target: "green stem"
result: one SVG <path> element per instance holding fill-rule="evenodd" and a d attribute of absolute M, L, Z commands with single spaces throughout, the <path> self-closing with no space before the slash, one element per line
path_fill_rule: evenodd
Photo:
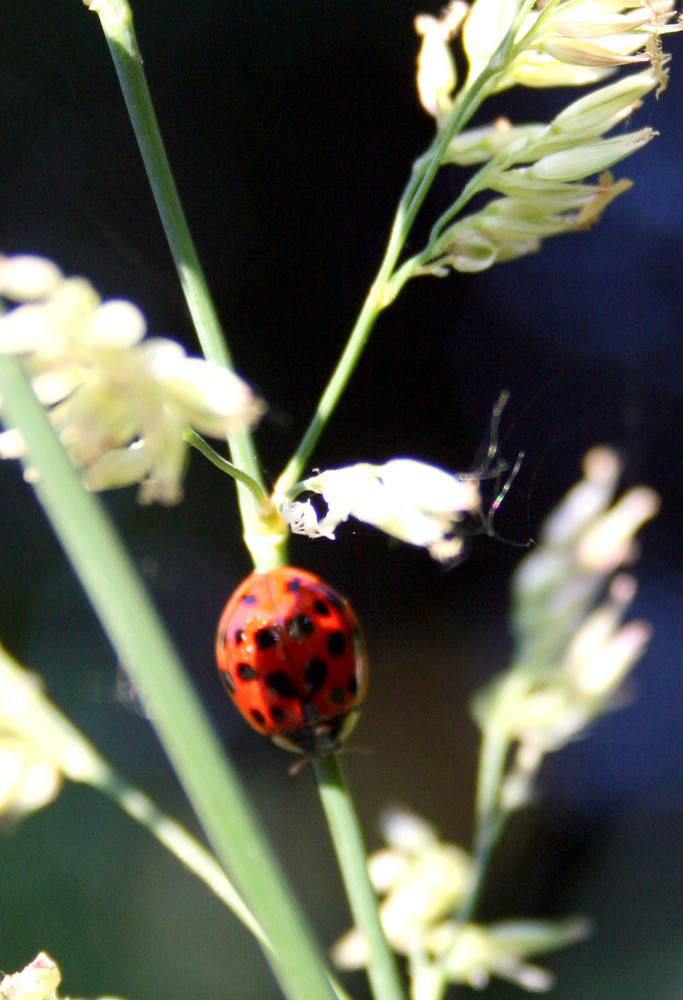
<path fill-rule="evenodd" d="M 245 541 L 250 552 L 256 570 L 265 571 L 286 563 L 286 547 L 288 539 L 288 530 L 274 502 L 266 493 L 261 484 L 241 469 L 220 455 L 198 434 L 187 426 L 184 431 L 185 440 L 224 473 L 235 479 L 245 492 L 245 506 L 247 497 L 251 498 L 252 508 L 258 516 L 245 523 Z"/>
<path fill-rule="evenodd" d="M 196 432 L 188 426 L 184 429 L 183 434 L 185 441 L 198 451 L 222 472 L 227 474 L 245 486 L 250 492 L 254 503 L 259 510 L 264 510 L 270 502 L 262 486 L 244 471 L 223 457 L 214 449 Z"/>
<path fill-rule="evenodd" d="M 475 809 L 475 825 L 472 864 L 468 889 L 458 911 L 457 918 L 463 923 L 473 919 L 484 886 L 484 882 L 493 851 L 511 814 L 501 806 L 500 796 L 509 747 L 509 739 L 498 725 L 484 727 L 479 760 Z"/>
<path fill-rule="evenodd" d="M 377 899 L 368 878 L 366 851 L 360 826 L 336 754 L 331 754 L 312 762 L 320 796 L 337 856 L 355 924 L 365 941 L 368 951 L 368 973 L 375 1000 L 403 1000 L 405 995 L 395 960 L 387 942 L 380 922 Z"/>
<path fill-rule="evenodd" d="M 202 349 L 207 358 L 232 368 L 232 360 L 201 267 L 187 223 L 167 157 L 145 76 L 134 28 L 131 9 L 126 0 L 84 0 L 85 4 L 98 15 L 105 35 L 159 214 Z"/>
<path fill-rule="evenodd" d="M 20 429 L 27 447 L 27 464 L 33 469 L 35 491 L 101 622 L 138 693 L 216 855 L 257 920 L 272 948 L 263 951 L 286 995 L 291 1000 L 328 1000 L 333 994 L 319 950 L 251 810 L 238 778 L 224 752 L 134 569 L 98 499 L 84 491 L 43 410 L 33 394 L 16 359 L 0 355 L 0 390 L 5 424 Z"/>
<path fill-rule="evenodd" d="M 494 725 L 485 727 L 482 733 L 482 743 L 480 749 L 474 817 L 474 830 L 472 858 L 467 888 L 455 915 L 456 921 L 462 925 L 470 922 L 475 918 L 492 855 L 510 817 L 510 812 L 501 808 L 500 795 L 510 741 L 500 727 Z M 439 976 L 438 988 L 435 980 L 433 996 L 442 996 L 446 991 L 448 982 L 447 957 L 443 957 L 434 964 L 434 974 Z M 457 986 L 453 993 L 459 995 L 462 991 Z"/>
<path fill-rule="evenodd" d="M 131 10 L 127 0 L 83 0 L 88 8 L 98 14 L 115 67 L 147 175 L 190 313 L 205 357 L 232 369 L 232 359 L 194 246 L 167 157 L 145 76 L 134 28 Z M 232 461 L 259 484 L 263 485 L 257 454 L 251 434 L 246 430 L 228 436 Z M 255 538 L 262 542 L 263 532 L 259 530 L 258 516 L 248 492 L 242 485 L 238 485 L 238 496 L 247 545 Z M 257 554 L 256 561 L 262 561 Z"/>
<path fill-rule="evenodd" d="M 458 215 L 475 194 L 486 187 L 486 181 L 493 168 L 490 162 L 479 170 L 465 185 L 459 196 L 437 220 L 431 230 L 426 245 L 415 255 L 404 260 L 402 264 L 392 274 L 389 284 L 389 293 L 392 302 L 407 281 L 417 273 L 421 273 L 423 268 L 434 261 L 434 247 L 449 222 Z"/>
<path fill-rule="evenodd" d="M 461 96 L 443 131 L 437 137 L 428 151 L 417 161 L 413 172 L 400 200 L 383 260 L 341 357 L 322 396 L 312 419 L 296 451 L 276 484 L 275 494 L 282 498 L 302 476 L 305 467 L 361 356 L 378 315 L 396 296 L 411 274 L 406 272 L 400 284 L 390 280 L 417 215 L 440 167 L 447 147 L 451 140 L 466 125 L 485 97 L 492 79 L 501 69 L 488 67 Z"/>

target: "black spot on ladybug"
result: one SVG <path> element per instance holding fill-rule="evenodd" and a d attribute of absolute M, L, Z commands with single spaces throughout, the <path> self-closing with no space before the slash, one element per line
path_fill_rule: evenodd
<path fill-rule="evenodd" d="M 352 676 L 349 680 L 347 684 L 347 689 L 349 693 L 353 696 L 357 695 L 358 689 L 358 682 L 356 677 Z"/>
<path fill-rule="evenodd" d="M 312 658 L 305 666 L 303 670 L 303 675 L 304 687 L 307 693 L 312 695 L 319 691 L 324 684 L 327 676 L 327 665 L 324 660 L 317 658 Z"/>
<path fill-rule="evenodd" d="M 242 643 L 245 637 L 245 633 L 243 629 L 240 628 L 235 631 L 234 636 L 234 642 L 238 645 Z"/>
<path fill-rule="evenodd" d="M 242 680 L 249 681 L 258 679 L 258 674 L 249 663 L 241 662 L 237 665 L 237 671 L 238 677 Z"/>
<path fill-rule="evenodd" d="M 245 604 L 252 605 L 257 602 L 257 598 L 254 594 L 249 593 L 242 595 L 241 602 Z"/>
<path fill-rule="evenodd" d="M 233 679 L 231 675 L 226 671 L 221 671 L 221 676 L 226 687 L 231 694 L 235 694 L 235 684 Z"/>
<path fill-rule="evenodd" d="M 318 598 L 313 602 L 313 608 L 317 614 L 323 617 L 328 617 L 330 614 L 330 610 L 326 603 L 322 599 Z"/>
<path fill-rule="evenodd" d="M 338 686 L 336 686 L 331 689 L 329 696 L 330 700 L 335 704 L 343 704 L 346 698 L 346 696 L 342 688 Z"/>
<path fill-rule="evenodd" d="M 277 644 L 279 637 L 277 629 L 271 626 L 267 626 L 259 629 L 256 631 L 255 636 L 256 645 L 259 650 L 265 650 L 272 647 Z"/>
<path fill-rule="evenodd" d="M 300 578 L 296 577 L 287 581 L 286 590 L 291 593 L 296 593 L 300 590 L 301 582 Z"/>
<path fill-rule="evenodd" d="M 268 690 L 284 698 L 294 698 L 298 695 L 296 689 L 291 679 L 284 670 L 276 670 L 266 674 L 265 679 L 266 686 Z"/>
<path fill-rule="evenodd" d="M 345 602 L 335 593 L 329 590 L 323 590 L 327 599 L 339 612 L 344 613 L 346 609 Z"/>
<path fill-rule="evenodd" d="M 264 726 L 266 721 L 264 715 L 257 709 L 252 709 L 250 713 L 257 725 Z"/>
<path fill-rule="evenodd" d="M 293 640 L 300 640 L 312 634 L 315 628 L 313 623 L 309 616 L 304 614 L 300 614 L 289 619 L 284 623 L 289 637 Z"/>
<path fill-rule="evenodd" d="M 341 630 L 335 630 L 329 634 L 327 641 L 327 649 L 330 656 L 335 657 L 339 656 L 346 650 L 346 638 L 344 634 Z"/>
<path fill-rule="evenodd" d="M 275 706 L 270 709 L 270 715 L 273 722 L 277 725 L 281 724 L 285 720 L 286 714 L 284 710 L 276 706 Z"/>

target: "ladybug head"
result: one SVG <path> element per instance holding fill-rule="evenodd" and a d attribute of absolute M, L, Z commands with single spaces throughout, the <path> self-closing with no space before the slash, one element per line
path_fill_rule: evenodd
<path fill-rule="evenodd" d="M 323 720 L 316 721 L 296 729 L 271 735 L 272 741 L 278 746 L 289 751 L 315 757 L 322 757 L 337 750 L 349 735 L 357 723 L 360 710 L 355 708 L 346 713 Z"/>

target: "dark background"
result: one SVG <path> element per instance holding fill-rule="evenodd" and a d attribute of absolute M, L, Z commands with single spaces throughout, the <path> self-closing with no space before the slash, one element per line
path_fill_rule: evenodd
<path fill-rule="evenodd" d="M 455 469 L 471 468 L 501 388 L 513 394 L 503 424 L 503 452 L 512 458 L 523 448 L 526 461 L 497 519 L 497 531 L 512 542 L 527 543 L 547 509 L 577 477 L 581 454 L 596 442 L 616 445 L 625 459 L 625 483 L 648 482 L 664 496 L 660 520 L 645 531 L 636 613 L 654 622 L 651 652 L 636 672 L 631 706 L 599 722 L 589 737 L 548 761 L 543 772 L 543 806 L 518 817 L 499 855 L 485 903 L 487 916 L 593 914 L 598 932 L 590 942 L 547 961 L 559 974 L 558 999 L 681 996 L 682 694 L 680 676 L 683 465 L 680 450 L 683 319 L 680 290 L 683 208 L 680 41 L 673 38 L 671 87 L 625 127 L 652 124 L 662 135 L 614 172 L 636 182 L 591 232 L 549 242 L 541 254 L 479 275 L 412 283 L 378 324 L 362 362 L 313 460 L 322 467 L 410 454 Z M 240 371 L 271 404 L 258 436 L 266 476 L 275 477 L 295 445 L 372 281 L 411 162 L 432 138 L 432 125 L 414 97 L 415 8 L 406 2 L 268 5 L 139 0 L 135 19 L 151 88 L 185 208 Z M 78 1 L 5 0 L 0 8 L 0 248 L 52 256 L 68 274 L 84 273 L 104 296 L 128 296 L 143 308 L 151 329 L 197 348 L 97 19 Z M 336 543 L 295 541 L 291 560 L 320 572 L 351 596 L 365 624 L 373 666 L 370 692 L 354 747 L 344 760 L 371 847 L 379 844 L 376 821 L 381 808 L 398 801 L 432 818 L 447 838 L 468 844 L 477 741 L 466 707 L 471 693 L 505 663 L 511 647 L 505 624 L 507 581 L 521 551 L 505 541 L 476 539 L 467 563 L 446 574 L 421 553 L 362 527 L 345 527 Z M 68 787 L 57 802 L 0 841 L 0 967 L 12 972 L 46 948 L 61 965 L 70 995 L 119 994 L 133 998 L 277 996 L 257 950 L 228 914 L 125 818 L 86 789 Z M 131 490 L 106 499 L 144 573 L 325 945 L 347 928 L 349 921 L 310 773 L 287 777 L 288 758 L 246 728 L 223 695 L 213 669 L 212 636 L 222 604 L 250 566 L 239 539 L 231 484 L 195 457 L 188 477 L 186 502 L 175 510 L 140 509 Z M 16 467 L 0 466 L 0 636 L 14 655 L 45 675 L 50 692 L 113 762 L 177 816 L 194 822 L 146 722 L 116 699 L 116 663 Z M 546 119 L 573 95 L 515 90 L 499 98 L 486 117 L 505 112 L 515 121 Z M 452 180 L 442 179 L 435 199 L 445 199 Z M 512 996 L 516 988 L 502 985 L 491 995 Z M 362 997 L 363 979 L 348 983 Z"/>

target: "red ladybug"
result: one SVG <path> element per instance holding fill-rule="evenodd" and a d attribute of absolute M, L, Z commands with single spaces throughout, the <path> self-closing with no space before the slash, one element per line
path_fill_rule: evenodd
<path fill-rule="evenodd" d="M 348 601 L 313 573 L 291 567 L 278 567 L 266 572 L 255 572 L 245 579 L 232 595 L 222 613 L 217 632 L 216 655 L 220 674 L 235 705 L 252 727 L 288 750 L 320 757 L 337 749 L 354 727 L 367 684 L 367 662 L 362 633 L 356 616 Z"/>

